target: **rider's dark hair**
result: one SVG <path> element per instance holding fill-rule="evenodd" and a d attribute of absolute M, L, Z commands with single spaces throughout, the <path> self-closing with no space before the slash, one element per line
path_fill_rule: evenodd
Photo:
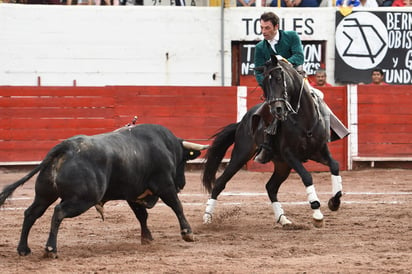
<path fill-rule="evenodd" d="M 261 15 L 260 20 L 262 20 L 266 22 L 269 21 L 274 25 L 272 26 L 275 26 L 279 24 L 279 18 L 275 13 L 271 12 L 266 12 Z"/>

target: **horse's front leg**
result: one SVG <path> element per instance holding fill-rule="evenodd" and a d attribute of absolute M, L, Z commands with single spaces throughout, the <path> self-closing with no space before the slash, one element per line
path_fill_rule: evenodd
<path fill-rule="evenodd" d="M 224 190 L 227 183 L 232 177 L 240 168 L 239 169 L 235 168 L 232 167 L 230 163 L 226 169 L 223 173 L 216 181 L 215 185 L 212 190 L 210 198 L 207 200 L 205 212 L 203 216 L 203 224 L 210 224 L 212 223 L 212 219 L 216 205 L 217 205 L 217 199 L 221 192 Z"/>
<path fill-rule="evenodd" d="M 254 153 L 256 147 L 252 145 L 246 149 L 235 143 L 234 149 L 233 149 L 230 162 L 223 172 L 220 177 L 218 177 L 212 190 L 211 195 L 207 202 L 205 212 L 203 216 L 203 224 L 211 224 L 214 211 L 217 204 L 217 199 L 221 192 L 225 189 L 226 185 L 231 178 L 250 160 Z"/>
<path fill-rule="evenodd" d="M 280 162 L 275 162 L 275 168 L 274 172 L 269 180 L 266 185 L 266 189 L 269 197 L 271 201 L 274 212 L 275 217 L 275 221 L 283 226 L 291 225 L 292 223 L 286 216 L 282 207 L 281 203 L 278 201 L 277 196 L 278 191 L 282 183 L 286 180 L 290 173 L 291 169 L 286 163 Z"/>
<path fill-rule="evenodd" d="M 312 176 L 305 168 L 301 162 L 296 159 L 289 162 L 291 162 L 290 164 L 300 176 L 306 188 L 307 198 L 313 211 L 313 215 L 312 215 L 314 222 L 315 227 L 319 227 L 323 226 L 323 215 L 320 209 L 321 204 L 316 192 L 315 188 L 313 184 L 313 180 Z"/>

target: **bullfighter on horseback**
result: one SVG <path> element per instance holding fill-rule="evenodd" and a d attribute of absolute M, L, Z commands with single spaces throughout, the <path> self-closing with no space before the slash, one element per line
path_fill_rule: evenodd
<path fill-rule="evenodd" d="M 260 19 L 261 29 L 264 39 L 256 45 L 254 58 L 255 68 L 262 67 L 274 55 L 280 56 L 281 59 L 292 64 L 297 71 L 305 78 L 305 73 L 303 69 L 304 57 L 301 40 L 295 31 L 287 31 L 279 30 L 279 17 L 272 12 L 266 12 L 261 15 Z M 325 119 L 328 136 L 330 136 L 329 127 L 332 131 L 332 140 L 341 139 L 348 135 L 349 131 L 337 117 L 332 112 L 323 100 L 323 93 L 309 85 L 307 80 L 304 87 L 310 90 L 314 98 L 319 101 L 320 111 Z M 269 162 L 273 157 L 271 140 L 271 136 L 275 135 L 278 123 L 278 119 L 273 119 L 273 121 L 265 130 L 265 140 L 255 158 L 255 162 L 264 163 Z M 256 71 L 255 76 L 258 83 L 263 89 L 263 82 L 264 76 L 262 72 Z"/>

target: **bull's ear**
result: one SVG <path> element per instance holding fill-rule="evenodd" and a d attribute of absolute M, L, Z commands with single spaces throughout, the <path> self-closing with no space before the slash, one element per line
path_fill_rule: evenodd
<path fill-rule="evenodd" d="M 264 70 L 264 66 L 260 66 L 253 69 L 256 71 L 262 73 Z"/>
<path fill-rule="evenodd" d="M 188 160 L 192 160 L 195 159 L 200 156 L 201 152 L 198 150 L 185 150 L 186 157 L 184 157 Z"/>

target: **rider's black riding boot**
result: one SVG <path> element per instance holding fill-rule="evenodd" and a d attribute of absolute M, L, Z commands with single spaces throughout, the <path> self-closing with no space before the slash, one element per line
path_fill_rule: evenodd
<path fill-rule="evenodd" d="M 272 143 L 273 136 L 267 133 L 265 133 L 264 136 L 264 142 L 260 147 L 256 157 L 255 156 L 254 161 L 260 163 L 264 164 L 272 160 L 273 156 Z"/>

